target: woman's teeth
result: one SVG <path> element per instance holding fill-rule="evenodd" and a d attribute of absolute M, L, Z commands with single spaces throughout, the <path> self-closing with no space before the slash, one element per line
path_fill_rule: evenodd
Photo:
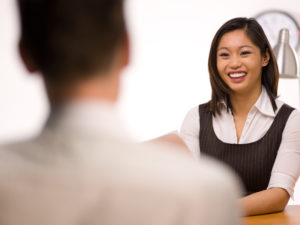
<path fill-rule="evenodd" d="M 237 78 L 242 77 L 246 75 L 246 73 L 233 73 L 228 75 L 232 78 Z"/>

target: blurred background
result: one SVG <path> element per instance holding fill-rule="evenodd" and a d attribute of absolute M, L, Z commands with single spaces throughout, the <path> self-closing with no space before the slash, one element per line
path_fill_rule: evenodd
<path fill-rule="evenodd" d="M 121 94 L 117 107 L 132 136 L 138 141 L 150 139 L 178 129 L 186 113 L 191 108 L 210 99 L 211 92 L 208 75 L 207 62 L 210 44 L 217 29 L 226 21 L 236 16 L 254 17 L 267 10 L 281 10 L 291 14 L 300 24 L 300 5 L 298 0 L 254 0 L 250 1 L 230 0 L 225 1 L 213 0 L 204 2 L 197 0 L 127 0 L 126 5 L 127 22 L 131 40 L 131 64 L 124 72 Z M 48 113 L 49 108 L 42 81 L 38 76 L 28 74 L 20 60 L 17 49 L 19 29 L 15 0 L 0 0 L 0 7 L 0 105 L 0 143 L 31 136 L 39 132 L 43 125 Z M 299 109 L 299 81 L 294 79 L 280 79 L 279 86 L 280 99 Z M 296 187 L 295 200 L 289 203 L 300 203 L 300 184 Z M 299 49 L 295 50 L 299 56 Z"/>

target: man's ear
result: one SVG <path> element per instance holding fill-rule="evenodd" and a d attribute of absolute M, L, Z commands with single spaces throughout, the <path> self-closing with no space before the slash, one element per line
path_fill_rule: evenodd
<path fill-rule="evenodd" d="M 265 53 L 265 55 L 263 57 L 262 66 L 264 67 L 268 65 L 270 59 L 270 55 L 268 49 Z"/>
<path fill-rule="evenodd" d="M 130 42 L 129 37 L 127 31 L 125 35 L 124 34 L 123 47 L 122 45 L 123 53 L 123 66 L 125 67 L 129 64 L 130 60 Z"/>
<path fill-rule="evenodd" d="M 22 60 L 27 70 L 31 73 L 37 72 L 38 70 L 35 64 L 30 56 L 27 52 L 23 42 L 21 39 L 19 42 L 19 53 Z"/>

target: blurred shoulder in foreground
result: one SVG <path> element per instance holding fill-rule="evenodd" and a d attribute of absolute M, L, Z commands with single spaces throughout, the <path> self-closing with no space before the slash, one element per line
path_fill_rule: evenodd
<path fill-rule="evenodd" d="M 0 146 L 0 224 L 11 225 L 21 224 L 26 225 L 93 225 L 97 224 L 114 225 L 171 225 L 175 224 L 196 225 L 238 224 L 240 213 L 237 200 L 240 193 L 240 188 L 238 182 L 228 169 L 214 162 L 204 159 L 199 163 L 173 145 L 153 144 L 134 144 L 127 137 L 113 107 L 118 98 L 122 71 L 129 62 L 129 42 L 124 19 L 122 0 L 18 0 L 21 23 L 20 52 L 25 65 L 30 72 L 39 72 L 43 78 L 51 107 L 50 114 L 44 129 L 36 138 L 26 141 Z"/>

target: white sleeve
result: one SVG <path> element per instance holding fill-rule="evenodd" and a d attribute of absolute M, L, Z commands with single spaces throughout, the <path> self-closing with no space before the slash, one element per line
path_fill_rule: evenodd
<path fill-rule="evenodd" d="M 282 134 L 282 139 L 275 162 L 273 167 L 271 176 L 268 188 L 279 187 L 285 189 L 293 199 L 294 188 L 300 173 L 300 113 L 298 110 L 294 110 L 291 114 L 287 122 L 284 130 Z"/>
<path fill-rule="evenodd" d="M 199 114 L 198 110 L 198 106 L 193 108 L 187 113 L 187 114 L 181 126 L 179 133 L 179 135 L 185 143 L 194 156 L 197 160 L 200 156 L 199 136 L 200 126 Z"/>

